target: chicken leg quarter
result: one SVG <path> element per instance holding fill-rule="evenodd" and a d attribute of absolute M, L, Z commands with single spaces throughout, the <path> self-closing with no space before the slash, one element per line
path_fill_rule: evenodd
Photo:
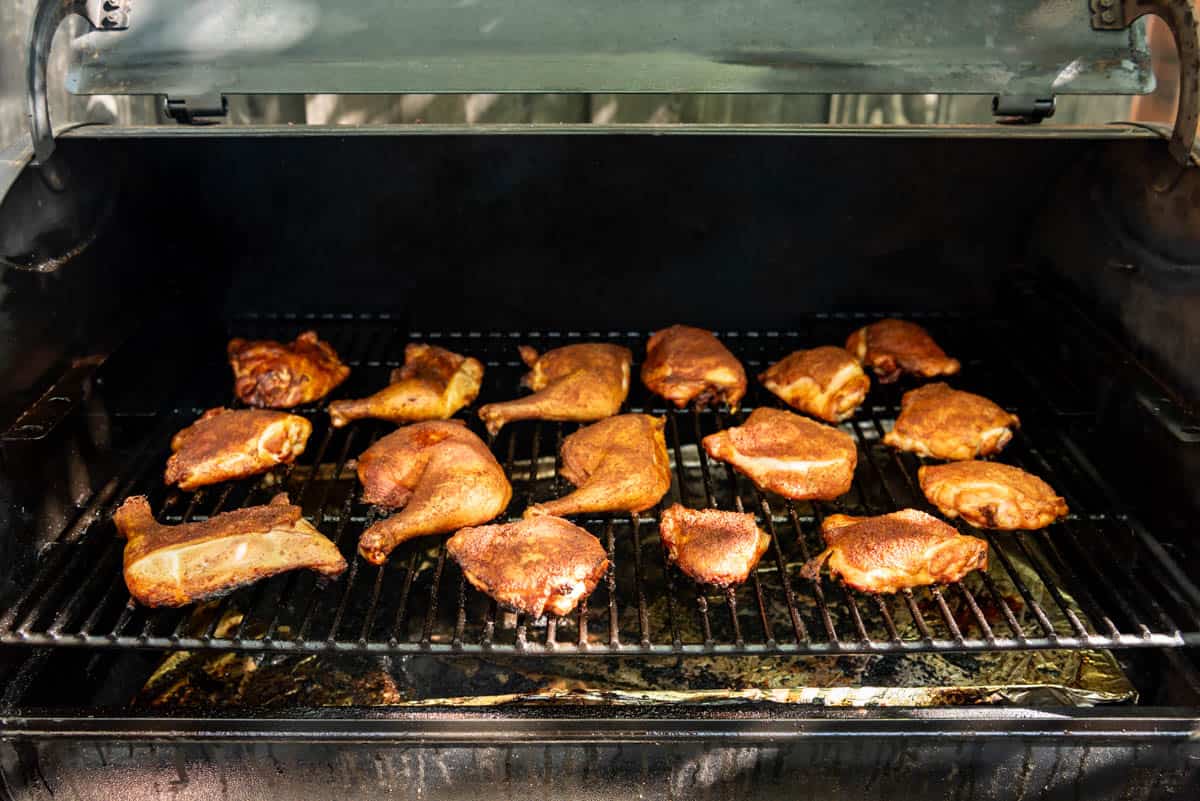
<path fill-rule="evenodd" d="M 627 347 L 604 344 L 577 344 L 554 349 L 540 355 L 532 347 L 520 346 L 521 359 L 531 368 L 521 383 L 534 391 L 531 395 L 505 402 L 484 405 L 478 412 L 490 433 L 495 435 L 508 422 L 533 419 L 586 422 L 598 420 L 617 414 L 628 393 L 632 355 Z"/>
<path fill-rule="evenodd" d="M 657 504 L 671 487 L 670 469 L 663 432 L 665 420 L 642 414 L 625 414 L 606 419 L 573 433 L 564 440 L 562 447 L 563 476 L 578 488 L 564 497 L 528 507 L 524 517 L 544 515 L 560 516 L 588 512 L 617 511 L 640 512 Z"/>
<path fill-rule="evenodd" d="M 487 522 L 503 512 L 511 499 L 511 487 L 502 469 L 484 443 L 458 421 L 418 423 L 399 429 L 370 447 L 359 459 L 358 475 L 364 487 L 364 499 L 369 503 L 402 510 L 396 514 L 369 527 L 359 539 L 359 553 L 372 564 L 383 564 L 392 550 L 406 540 L 426 535 L 442 533 Z"/>

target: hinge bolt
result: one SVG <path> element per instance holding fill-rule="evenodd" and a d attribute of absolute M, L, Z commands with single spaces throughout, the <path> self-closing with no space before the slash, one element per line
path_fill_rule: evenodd
<path fill-rule="evenodd" d="M 1115 20 L 1115 14 L 1110 10 L 1104 10 L 1101 15 L 1102 20 L 1106 23 L 1113 23 Z"/>
<path fill-rule="evenodd" d="M 1099 0 L 1099 5 L 1104 8 L 1110 8 L 1113 4 L 1115 0 Z"/>

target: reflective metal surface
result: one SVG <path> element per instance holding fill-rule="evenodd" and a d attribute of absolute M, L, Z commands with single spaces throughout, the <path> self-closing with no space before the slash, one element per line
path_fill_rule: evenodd
<path fill-rule="evenodd" d="M 142 0 L 133 8 L 128 31 L 96 31 L 76 38 L 71 88 L 80 93 L 208 93 L 552 91 L 713 92 L 956 92 L 1037 95 L 1084 93 L 1143 93 L 1154 86 L 1141 25 L 1120 32 L 1091 29 L 1087 3 L 1070 0 L 967 1 L 917 4 L 906 0 L 710 0 L 696 1 L 575 0 L 531 3 L 514 0 L 462 0 L 452 4 L 422 0 L 319 3 L 314 0 L 229 0 L 220 4 L 172 0 Z"/>

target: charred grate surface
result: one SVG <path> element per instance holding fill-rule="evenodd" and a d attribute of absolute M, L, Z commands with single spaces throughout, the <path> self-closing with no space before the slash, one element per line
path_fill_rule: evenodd
<path fill-rule="evenodd" d="M 161 413 L 147 422 L 141 454 L 80 509 L 76 521 L 42 557 L 32 578 L 0 611 L 0 643 L 89 648 L 256 650 L 284 653 L 765 654 L 894 653 L 1031 649 L 1164 647 L 1200 644 L 1200 594 L 1148 531 L 1127 513 L 1075 444 L 1088 425 L 1086 411 L 1071 405 L 1081 392 L 1033 341 L 1024 349 L 1012 327 L 931 314 L 919 318 L 965 365 L 954 386 L 986 394 L 1021 415 L 1024 426 L 1000 459 L 1046 478 L 1070 503 L 1071 517 L 1039 533 L 978 532 L 991 546 L 990 568 L 959 583 L 884 596 L 854 592 L 826 576 L 814 582 L 798 575 L 803 562 L 822 548 L 819 524 L 828 513 L 879 514 L 910 506 L 929 510 L 915 479 L 920 460 L 881 445 L 907 384 L 874 387 L 866 405 L 844 426 L 859 442 L 859 465 L 851 493 L 833 503 L 796 503 L 763 493 L 721 464 L 710 462 L 698 444 L 702 436 L 742 420 L 754 406 L 782 404 L 753 381 L 743 412 L 669 410 L 635 381 L 625 410 L 665 414 L 674 485 L 663 502 L 753 511 L 774 541 L 748 583 L 724 593 L 699 586 L 668 564 L 656 530 L 659 507 L 637 517 L 606 514 L 576 521 L 599 537 L 614 567 L 592 596 L 568 617 L 533 620 L 507 612 L 468 585 L 437 536 L 403 544 L 383 567 L 368 565 L 354 554 L 360 532 L 381 514 L 362 502 L 353 459 L 393 426 L 368 420 L 334 431 L 322 405 L 299 410 L 314 422 L 314 432 L 299 462 L 259 478 L 185 493 L 162 487 L 161 474 L 171 434 L 209 406 L 229 404 L 229 378 L 216 341 L 212 364 L 199 365 Z M 176 523 L 267 500 L 282 488 L 342 550 L 352 565 L 338 581 L 321 587 L 307 572 L 279 576 L 201 606 L 177 610 L 147 610 L 131 603 L 121 576 L 122 546 L 108 517 L 128 494 L 147 493 L 160 522 Z M 409 333 L 384 316 L 239 317 L 229 325 L 229 335 L 288 338 L 311 326 L 334 345 L 355 371 L 333 397 L 356 397 L 383 386 L 409 340 L 427 340 L 481 358 L 488 368 L 479 402 L 460 415 L 482 434 L 473 410 L 481 403 L 520 395 L 518 342 L 545 349 L 572 342 L 605 341 L 628 345 L 640 359 L 647 332 Z M 512 520 L 529 504 L 567 491 L 556 456 L 561 442 L 577 425 L 529 421 L 508 426 L 490 445 L 513 482 Z M 723 339 L 754 375 L 793 349 L 843 341 L 848 332 L 872 319 L 859 314 L 805 318 L 802 329 L 776 332 L 722 332 Z"/>

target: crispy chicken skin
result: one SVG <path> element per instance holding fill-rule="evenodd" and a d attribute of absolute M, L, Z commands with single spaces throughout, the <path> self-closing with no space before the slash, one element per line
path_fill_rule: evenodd
<path fill-rule="evenodd" d="M 1019 426 L 1019 419 L 983 396 L 952 389 L 943 382 L 923 386 L 905 393 L 901 402 L 901 411 L 892 430 L 883 437 L 885 444 L 923 456 L 949 460 L 967 460 L 998 453 L 1012 438 L 1012 428 Z"/>
<path fill-rule="evenodd" d="M 675 504 L 663 512 L 660 524 L 660 535 L 670 558 L 683 572 L 698 582 L 724 588 L 743 583 L 754 569 L 770 544 L 770 537 L 758 527 L 752 514 L 710 509 L 691 509 Z"/>
<path fill-rule="evenodd" d="M 600 542 L 586 530 L 558 517 L 542 516 L 514 522 L 462 529 L 447 541 L 447 550 L 460 566 L 470 583 L 505 607 L 537 617 L 547 613 L 560 616 L 569 614 L 581 600 L 592 592 L 609 567 L 605 551 Z"/>
<path fill-rule="evenodd" d="M 657 504 L 670 489 L 671 475 L 663 431 L 665 419 L 642 414 L 625 414 L 605 419 L 581 429 L 565 438 L 562 447 L 562 476 L 578 488 L 562 498 L 531 506 L 525 512 L 526 517 L 541 515 L 563 516 L 588 512 L 617 511 L 640 512 Z"/>
<path fill-rule="evenodd" d="M 319 339 L 314 331 L 306 331 L 289 344 L 268 340 L 251 341 L 235 338 L 228 343 L 227 353 L 235 378 L 235 395 L 249 406 L 273 408 L 289 408 L 317 400 L 328 394 L 348 377 L 350 369 L 342 363 L 332 347 Z"/>
<path fill-rule="evenodd" d="M 405 364 L 392 372 L 389 386 L 365 399 L 334 401 L 328 406 L 333 427 L 341 427 L 356 419 L 375 418 L 397 423 L 447 419 L 477 398 L 485 369 L 479 360 L 426 344 L 410 343 L 405 347 Z"/>
<path fill-rule="evenodd" d="M 899 590 L 938 583 L 957 582 L 974 569 L 986 569 L 988 549 L 986 541 L 962 534 L 944 522 L 916 509 L 905 509 L 894 513 L 873 517 L 855 517 L 839 514 L 828 516 L 821 526 L 827 548 L 804 565 L 801 572 L 807 578 L 816 579 L 827 562 L 831 573 L 840 576 L 843 582 L 853 588 L 864 592 L 893 593 Z"/>
<path fill-rule="evenodd" d="M 1066 502 L 1043 480 L 1016 467 L 992 462 L 976 461 L 961 461 L 941 465 L 923 466 L 919 469 L 919 482 L 926 497 L 947 517 L 960 517 L 976 527 L 1010 530 L 1032 530 L 1044 528 L 1069 512 Z"/>
<path fill-rule="evenodd" d="M 865 398 L 870 387 L 870 381 L 857 360 L 842 347 L 826 346 L 791 353 L 758 376 L 764 386 L 795 409 L 828 422 L 839 422 L 851 417 Z"/>
<path fill-rule="evenodd" d="M 364 487 L 364 501 L 388 508 L 403 508 L 398 513 L 367 528 L 360 537 L 359 553 L 372 564 L 383 564 L 393 549 L 403 542 L 416 537 L 453 531 L 459 528 L 487 522 L 503 512 L 511 499 L 511 487 L 501 467 L 485 444 L 459 421 L 428 421 L 403 427 L 383 438 L 366 450 L 358 460 L 357 474 Z"/>
<path fill-rule="evenodd" d="M 628 393 L 632 354 L 626 347 L 606 344 L 576 344 L 554 349 L 539 355 L 532 347 L 522 346 L 518 349 L 522 359 L 531 369 L 521 382 L 534 393 L 511 401 L 483 405 L 478 414 L 493 436 L 508 422 L 532 419 L 560 421 L 592 422 L 617 414 Z"/>
<path fill-rule="evenodd" d="M 283 412 L 264 410 L 234 410 L 215 408 L 207 411 L 194 423 L 176 434 L 171 443 L 173 454 L 167 459 L 165 482 L 190 491 L 202 486 L 264 473 L 279 464 L 291 463 L 303 452 L 312 429 L 311 423 L 303 417 Z"/>
<path fill-rule="evenodd" d="M 646 359 L 641 368 L 641 379 L 651 391 L 682 408 L 694 401 L 697 407 L 703 408 L 712 403 L 724 402 L 735 412 L 747 388 L 746 374 L 741 363 L 710 331 L 685 325 L 674 325 L 653 334 L 648 341 Z"/>
<path fill-rule="evenodd" d="M 268 505 L 245 508 L 219 514 L 205 521 L 169 526 L 157 524 L 145 496 L 128 497 L 112 516 L 118 532 L 127 540 L 124 552 L 124 577 L 131 596 L 143 605 L 153 607 L 175 607 L 211 598 L 267 577 L 305 567 L 331 579 L 340 575 L 348 566 L 337 547 L 302 517 L 300 507 L 290 504 L 286 494 L 278 494 Z"/>
<path fill-rule="evenodd" d="M 844 432 L 784 410 L 763 407 L 755 410 L 742 426 L 729 429 L 704 437 L 703 445 L 709 456 L 728 463 L 751 479 L 759 487 L 791 499 L 833 499 L 849 491 L 857 461 L 857 451 L 852 437 Z"/>
<path fill-rule="evenodd" d="M 885 319 L 862 328 L 852 334 L 847 340 L 846 349 L 865 365 L 871 366 L 881 383 L 893 383 L 905 372 L 924 377 L 958 374 L 961 366 L 959 361 L 948 357 L 923 327 L 911 322 L 894 319 Z"/>

